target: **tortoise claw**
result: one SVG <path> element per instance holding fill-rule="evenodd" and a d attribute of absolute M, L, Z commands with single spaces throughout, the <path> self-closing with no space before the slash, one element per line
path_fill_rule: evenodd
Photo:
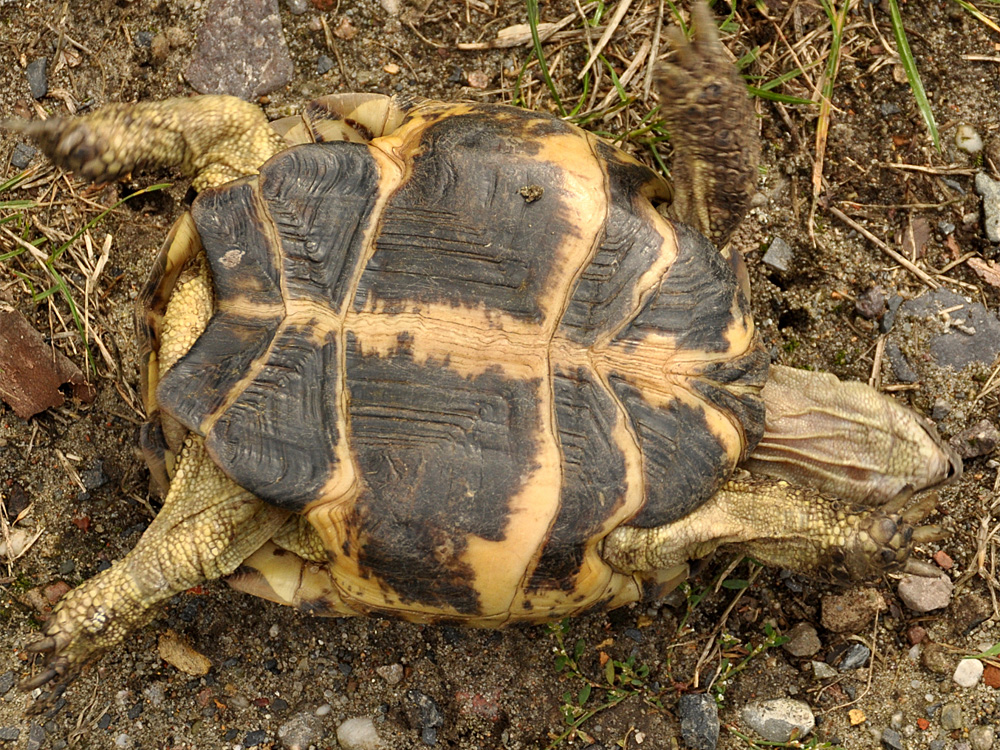
<path fill-rule="evenodd" d="M 942 576 L 942 571 L 931 564 L 913 559 L 908 559 L 902 569 L 902 573 L 927 578 L 938 578 Z"/>

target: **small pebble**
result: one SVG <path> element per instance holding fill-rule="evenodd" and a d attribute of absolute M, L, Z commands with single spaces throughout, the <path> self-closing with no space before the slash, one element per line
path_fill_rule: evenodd
<path fill-rule="evenodd" d="M 390 686 L 398 685 L 402 680 L 404 676 L 404 667 L 400 664 L 397 663 L 389 665 L 384 665 L 376 668 L 376 673 Z"/>
<path fill-rule="evenodd" d="M 881 740 L 882 746 L 888 750 L 903 750 L 904 747 L 902 738 L 899 732 L 891 728 L 886 728 L 882 730 Z"/>
<path fill-rule="evenodd" d="M 29 729 L 28 742 L 25 750 L 40 750 L 45 740 L 45 732 L 41 725 L 32 722 Z"/>
<path fill-rule="evenodd" d="M 318 746 L 324 737 L 324 721 L 313 712 L 306 711 L 295 715 L 279 727 L 277 734 L 282 746 L 287 750 L 307 750 L 312 745 Z"/>
<path fill-rule="evenodd" d="M 855 633 L 867 629 L 878 613 L 885 610 L 886 606 L 882 597 L 876 590 L 869 588 L 855 588 L 843 594 L 823 596 L 821 607 L 821 624 L 828 630 L 841 633 Z"/>
<path fill-rule="evenodd" d="M 870 649 L 859 643 L 853 643 L 845 652 L 837 668 L 842 672 L 846 672 L 863 667 L 867 662 L 871 654 Z"/>
<path fill-rule="evenodd" d="M 34 99 L 40 99 L 46 96 L 48 91 L 47 72 L 48 61 L 47 57 L 39 57 L 28 64 L 25 70 L 31 94 Z"/>
<path fill-rule="evenodd" d="M 303 15 L 309 10 L 309 0 L 286 0 L 286 5 L 290 13 L 294 15 Z"/>
<path fill-rule="evenodd" d="M 938 674 L 946 674 L 952 672 L 954 668 L 954 662 L 950 653 L 943 648 L 940 644 L 934 643 L 928 643 L 924 648 L 921 654 L 921 663 L 925 669 Z"/>
<path fill-rule="evenodd" d="M 794 253 L 793 249 L 789 243 L 780 237 L 775 237 L 769 246 L 761 261 L 772 270 L 782 273 L 786 273 L 791 269 Z"/>
<path fill-rule="evenodd" d="M 858 296 L 855 302 L 855 311 L 864 318 L 871 320 L 875 320 L 884 314 L 886 307 L 886 300 L 884 291 L 881 287 L 875 286 L 867 289 Z"/>
<path fill-rule="evenodd" d="M 948 442 L 963 459 L 967 459 L 987 455 L 993 452 L 1000 443 L 1000 433 L 987 418 L 953 436 Z"/>
<path fill-rule="evenodd" d="M 719 740 L 720 726 L 717 703 L 712 697 L 706 694 L 685 694 L 680 697 L 678 708 L 682 737 L 687 748 L 691 750 L 715 750 Z"/>
<path fill-rule="evenodd" d="M 337 729 L 337 740 L 342 750 L 383 750 L 385 746 L 379 737 L 372 719 L 365 717 L 358 717 L 345 720 Z"/>
<path fill-rule="evenodd" d="M 972 750 L 989 750 L 993 747 L 995 735 L 995 730 L 993 726 L 987 725 L 978 725 L 970 730 L 969 735 L 969 740 Z"/>
<path fill-rule="evenodd" d="M 134 747 L 134 742 L 128 734 L 122 733 L 117 736 L 115 740 L 115 746 L 124 750 Z"/>
<path fill-rule="evenodd" d="M 983 140 L 979 133 L 971 126 L 967 124 L 961 124 L 956 128 L 955 139 L 956 146 L 967 153 L 973 155 L 980 153 L 983 148 Z"/>
<path fill-rule="evenodd" d="M 782 645 L 786 651 L 792 655 L 798 657 L 812 656 L 818 652 L 822 646 L 815 628 L 809 622 L 799 622 L 787 632 L 788 641 Z"/>
<path fill-rule="evenodd" d="M 333 60 L 327 55 L 323 54 L 318 57 L 316 69 L 319 75 L 324 75 L 332 69 L 333 65 Z"/>
<path fill-rule="evenodd" d="M 11 155 L 11 166 L 18 170 L 27 168 L 37 152 L 35 148 L 26 143 L 19 143 L 15 145 Z"/>
<path fill-rule="evenodd" d="M 774 742 L 787 742 L 797 729 L 799 739 L 810 733 L 815 725 L 815 718 L 808 704 L 797 700 L 786 698 L 778 698 L 765 701 L 754 702 L 744 707 L 742 713 L 743 721 L 764 739 Z"/>
<path fill-rule="evenodd" d="M 252 747 L 263 744 L 268 741 L 268 734 L 265 730 L 259 729 L 247 733 L 243 742 L 243 746 L 246 748 Z"/>
<path fill-rule="evenodd" d="M 940 721 L 942 727 L 948 731 L 959 729 L 963 726 L 964 722 L 961 706 L 955 703 L 948 703 L 943 706 L 941 710 Z"/>
<path fill-rule="evenodd" d="M 17 727 L 10 726 L 12 727 L 0 727 L 0 742 L 13 742 L 17 741 L 20 735 L 20 729 Z"/>
<path fill-rule="evenodd" d="M 950 603 L 954 587 L 952 581 L 946 576 L 941 576 L 934 578 L 924 576 L 906 575 L 899 583 L 897 591 L 900 598 L 907 607 L 913 611 L 923 613 L 946 607 Z"/>
<path fill-rule="evenodd" d="M 149 48 L 154 35 L 151 31 L 144 30 L 136 33 L 133 38 L 135 46 L 142 48 Z"/>
<path fill-rule="evenodd" d="M 953 674 L 953 681 L 961 687 L 970 688 L 975 687 L 978 683 L 983 675 L 984 667 L 983 663 L 978 659 L 962 659 L 958 664 Z"/>
<path fill-rule="evenodd" d="M 14 671 L 10 670 L 0 675 L 0 697 L 5 696 L 14 686 L 16 679 Z"/>
<path fill-rule="evenodd" d="M 811 662 L 814 678 L 818 680 L 834 678 L 839 676 L 839 674 L 835 669 L 825 662 L 815 660 Z"/>
<path fill-rule="evenodd" d="M 993 180 L 983 172 L 978 172 L 975 179 L 975 191 L 983 198 L 984 227 L 987 238 L 992 242 L 1000 242 L 1000 183 Z"/>

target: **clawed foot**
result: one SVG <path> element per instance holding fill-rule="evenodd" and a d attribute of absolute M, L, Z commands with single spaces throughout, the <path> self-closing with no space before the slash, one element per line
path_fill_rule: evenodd
<path fill-rule="evenodd" d="M 19 683 L 22 690 L 29 691 L 45 686 L 51 687 L 52 692 L 40 699 L 30 710 L 37 713 L 54 700 L 79 673 L 84 666 L 109 648 L 121 643 L 127 634 L 147 620 L 148 609 L 129 594 L 131 590 L 122 574 L 121 566 L 117 564 L 65 595 L 42 628 L 42 638 L 26 646 L 29 652 L 44 655 L 44 662 L 39 672 Z"/>
<path fill-rule="evenodd" d="M 937 540 L 947 536 L 943 527 L 935 525 L 918 525 L 934 511 L 938 500 L 936 493 L 929 493 L 920 500 L 907 507 L 913 491 L 908 488 L 878 509 L 862 511 L 849 527 L 852 532 L 841 550 L 836 553 L 829 570 L 836 580 L 868 580 L 889 572 L 903 571 L 925 576 L 939 574 L 931 566 L 908 558 L 913 544 Z"/>

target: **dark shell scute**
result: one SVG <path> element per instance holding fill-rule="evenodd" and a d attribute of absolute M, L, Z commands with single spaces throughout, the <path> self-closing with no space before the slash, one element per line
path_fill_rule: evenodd
<path fill-rule="evenodd" d="M 615 443 L 613 436 L 619 412 L 616 402 L 593 372 L 579 368 L 572 372 L 557 370 L 553 378 L 557 431 L 562 457 L 562 483 L 560 507 L 541 556 L 528 584 L 529 589 L 547 589 L 572 590 L 583 560 L 585 546 L 602 527 L 614 510 L 623 502 L 627 487 L 626 466 L 622 448 Z"/>
<path fill-rule="evenodd" d="M 261 191 L 280 236 L 285 283 L 292 298 L 309 298 L 332 307 L 337 313 L 342 312 L 356 266 L 364 251 L 365 236 L 378 195 L 379 171 L 367 146 L 355 143 L 335 142 L 321 145 L 311 144 L 289 149 L 265 165 L 260 174 Z"/>
<path fill-rule="evenodd" d="M 446 605 L 468 614 L 479 612 L 479 596 L 471 583 L 476 576 L 460 558 L 470 535 L 490 541 L 503 541 L 509 518 L 509 505 L 533 472 L 539 431 L 538 381 L 527 379 L 511 379 L 492 369 L 468 378 L 440 362 L 416 362 L 404 343 L 390 354 L 363 354 L 349 331 L 346 370 L 350 402 L 349 439 L 364 481 L 355 513 L 361 548 L 357 555 L 362 568 L 373 571 L 405 601 L 429 607 Z"/>
<path fill-rule="evenodd" d="M 720 353 L 728 351 L 731 346 L 725 335 L 735 321 L 733 309 L 734 295 L 744 296 L 739 290 L 733 268 L 706 238 L 685 225 L 675 222 L 674 226 L 677 237 L 678 256 L 662 279 L 658 288 L 645 302 L 630 324 L 616 336 L 616 340 L 639 343 L 649 334 L 667 334 L 675 337 L 678 346 L 685 349 Z M 742 316 L 742 305 L 737 308 Z"/>
<path fill-rule="evenodd" d="M 163 377 L 157 389 L 157 397 L 162 407 L 192 431 L 203 435 L 202 421 L 225 402 L 230 390 L 245 377 L 252 363 L 267 351 L 280 321 L 277 317 L 248 319 L 216 312 L 205 331 L 188 352 Z"/>
<path fill-rule="evenodd" d="M 282 297 L 276 248 L 270 246 L 268 230 L 270 219 L 255 197 L 255 183 L 249 178 L 220 188 L 203 192 L 192 205 L 192 213 L 210 264 L 217 301 L 220 308 L 225 308 L 227 301 L 239 298 L 256 305 L 281 305 Z"/>
<path fill-rule="evenodd" d="M 704 410 L 675 399 L 665 407 L 655 408 L 644 396 L 642 392 L 617 375 L 612 374 L 609 379 L 613 390 L 630 416 L 642 450 L 645 488 L 645 505 L 628 525 L 649 528 L 669 524 L 689 514 L 710 498 L 732 472 L 734 462 L 723 445 L 714 435 L 706 419 Z"/>
<path fill-rule="evenodd" d="M 339 437 L 336 390 L 340 376 L 335 335 L 329 332 L 321 344 L 317 343 L 315 333 L 310 326 L 288 326 L 277 337 L 266 362 L 256 374 L 254 379 L 218 419 L 207 436 L 206 445 L 218 465 L 241 486 L 252 489 L 255 495 L 274 505 L 294 511 L 302 511 L 308 501 L 312 500 L 337 469 L 335 449 Z"/>
<path fill-rule="evenodd" d="M 375 251 L 364 272 L 355 299 L 355 309 L 381 303 L 390 312 L 424 302 L 458 306 L 479 307 L 538 323 L 543 319 L 542 305 L 561 243 L 575 232 L 562 206 L 572 198 L 563 188 L 564 171 L 561 165 L 531 156 L 516 116 L 504 110 L 505 128 L 488 114 L 449 117 L 432 124 L 423 133 L 419 152 L 413 157 L 410 177 L 387 202 Z M 541 189 L 540 199 L 525 200 L 524 188 Z M 562 133 L 567 127 L 561 123 L 552 127 Z"/>
<path fill-rule="evenodd" d="M 659 257 L 664 239 L 658 232 L 656 226 L 641 214 L 636 201 L 643 200 L 636 195 L 637 188 L 656 177 L 650 172 L 639 166 L 608 161 L 606 165 L 610 195 L 607 219 L 597 253 L 581 274 L 561 321 L 561 331 L 571 339 L 589 347 L 601 335 L 615 329 L 633 313 L 635 288 L 640 278 Z"/>

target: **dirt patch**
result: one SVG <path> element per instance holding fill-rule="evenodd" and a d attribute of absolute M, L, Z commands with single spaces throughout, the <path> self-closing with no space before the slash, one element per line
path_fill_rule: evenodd
<path fill-rule="evenodd" d="M 633 669 L 628 698 L 582 722 L 582 734 L 561 746 L 664 747 L 678 736 L 677 696 L 704 686 L 770 637 L 804 620 L 820 626 L 820 600 L 832 589 L 772 570 L 758 574 L 743 561 L 727 579 L 753 581 L 745 590 L 719 585 L 732 559 L 722 555 L 667 601 L 575 620 L 562 639 L 576 666 L 556 670 L 560 640 L 545 628 L 520 628 L 500 633 L 416 626 L 382 620 L 317 620 L 240 595 L 217 583 L 177 597 L 144 629 L 82 676 L 51 715 L 25 719 L 26 697 L 10 689 L 0 694 L 0 728 L 19 732 L 0 747 L 249 747 L 277 743 L 279 728 L 318 713 L 317 747 L 335 747 L 335 728 L 349 717 L 370 717 L 390 747 L 544 748 L 565 732 L 588 678 L 595 680 L 586 708 L 607 702 L 607 663 L 618 677 Z M 872 375 L 898 398 L 935 418 L 946 437 L 997 413 L 997 392 L 988 392 L 991 365 L 956 372 L 936 366 L 928 351 L 928 332 L 939 320 L 894 331 L 900 351 L 919 364 L 916 383 L 903 380 L 882 354 L 880 322 L 856 313 L 856 301 L 877 285 L 889 303 L 918 296 L 929 286 L 827 210 L 836 207 L 931 274 L 933 281 L 996 313 L 999 294 L 962 261 L 970 252 L 994 260 L 997 250 L 984 239 L 972 177 L 983 161 L 953 146 L 959 123 L 972 125 L 995 154 L 1000 71 L 994 57 L 998 37 L 956 4 L 907 2 L 903 8 L 906 29 L 942 132 L 942 152 L 934 149 L 897 61 L 887 12 L 876 3 L 859 2 L 848 15 L 812 234 L 809 230 L 818 108 L 759 100 L 765 150 L 759 201 L 735 241 L 750 266 L 756 319 L 776 361 L 866 381 Z M 147 472 L 135 446 L 141 411 L 131 307 L 162 238 L 185 204 L 186 183 L 175 175 L 173 186 L 129 200 L 67 247 L 55 269 L 78 306 L 85 307 L 97 398 L 91 406 L 72 401 L 26 421 L 0 405 L 0 493 L 11 521 L 31 504 L 24 527 L 43 532 L 27 553 L 0 571 L 0 675 L 28 673 L 24 646 L 37 636 L 34 612 L 46 604 L 43 586 L 60 579 L 76 585 L 128 551 L 151 518 Z M 821 660 L 858 639 L 873 649 L 872 666 L 817 682 L 808 660 L 764 648 L 726 682 L 721 722 L 740 728 L 739 709 L 753 698 L 799 696 L 822 718 L 815 735 L 848 748 L 876 748 L 883 729 L 896 727 L 910 747 L 941 739 L 948 748 L 967 731 L 999 720 L 994 687 L 957 688 L 950 675 L 960 654 L 977 652 L 997 639 L 993 593 L 977 566 L 992 574 L 995 463 L 989 456 L 970 460 L 962 482 L 942 491 L 940 508 L 953 536 L 922 548 L 924 560 L 940 547 L 954 560 L 955 601 L 946 611 L 917 617 L 900 606 L 891 580 L 876 586 L 890 606 L 869 632 L 841 635 L 820 629 Z M 359 90 L 518 103 L 554 112 L 553 96 L 524 46 L 478 49 L 527 16 L 518 2 L 424 2 L 389 13 L 389 2 L 316 2 L 297 15 L 281 4 L 281 21 L 296 74 L 262 103 L 272 118 L 290 113 L 304 100 L 324 93 Z M 65 3 L 0 2 L 0 118 L 173 96 L 192 92 L 183 79 L 206 8 L 199 0 L 98 1 L 68 12 Z M 658 4 L 632 3 L 586 90 L 577 75 L 616 9 L 611 5 L 586 35 L 574 4 L 560 0 L 541 7 L 541 22 L 569 21 L 545 46 L 549 71 L 563 104 L 599 133 L 630 134 L 623 145 L 648 162 L 669 149 L 646 125 L 652 102 L 645 89 L 647 59 L 666 50 L 657 26 Z M 737 57 L 759 47 L 758 59 L 746 68 L 761 86 L 798 66 L 807 70 L 775 91 L 812 99 L 829 47 L 829 21 L 818 3 L 774 2 L 736 17 L 727 43 Z M 90 189 L 55 174 L 34 157 L 29 180 L 0 199 L 34 199 L 28 218 L 0 225 L 25 238 L 50 237 L 49 253 L 98 213 L 152 178 L 138 175 L 135 184 Z M 0 233 L 0 300 L 20 311 L 48 340 L 86 371 L 86 353 L 63 292 L 46 293 L 57 280 L 6 233 Z M 192 679 L 162 661 L 156 638 L 170 628 L 213 662 L 210 674 Z M 914 624 L 940 645 L 939 656 L 921 663 L 908 653 Z M 15 139 L 0 134 L 0 180 L 18 174 Z M 26 67 L 46 57 L 46 97 L 33 99 Z M 646 59 L 623 86 L 634 100 L 621 107 L 608 65 L 620 79 L 640 55 Z M 942 704 L 961 703 L 965 714 L 957 730 L 942 725 Z M 761 259 L 777 237 L 787 244 L 786 263 L 768 265 Z M 738 736 L 723 728 L 720 748 L 745 746 Z M 99 274 L 96 267 L 109 234 L 111 251 Z M 849 709 L 863 712 L 864 721 L 853 727 Z"/>

